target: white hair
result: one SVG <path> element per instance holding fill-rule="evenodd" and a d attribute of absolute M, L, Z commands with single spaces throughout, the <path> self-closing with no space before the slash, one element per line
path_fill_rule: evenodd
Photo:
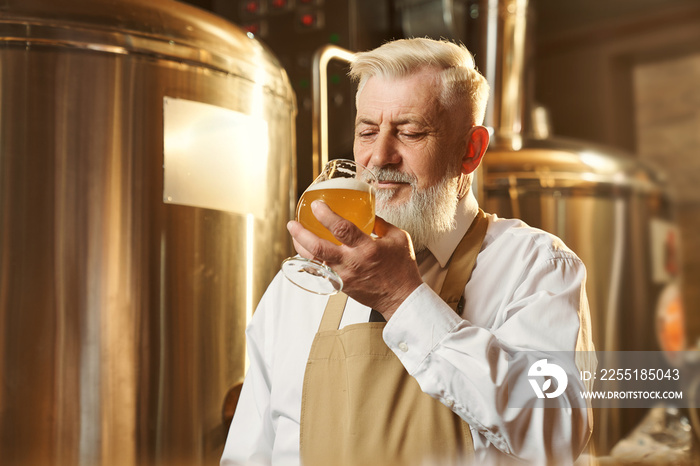
<path fill-rule="evenodd" d="M 440 97 L 442 104 L 447 107 L 456 105 L 469 113 L 473 124 L 479 125 L 483 123 L 489 92 L 489 86 L 485 78 L 477 71 L 473 57 L 466 47 L 444 40 L 436 40 L 425 38 L 412 38 L 388 42 L 373 50 L 356 54 L 350 66 L 350 76 L 358 82 L 358 96 L 369 78 L 374 76 L 395 77 L 405 77 L 426 68 L 435 68 L 441 70 L 439 74 L 443 87 Z"/>

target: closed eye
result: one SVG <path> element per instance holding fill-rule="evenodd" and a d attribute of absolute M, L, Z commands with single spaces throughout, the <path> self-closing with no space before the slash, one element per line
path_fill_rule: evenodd
<path fill-rule="evenodd" d="M 357 137 L 364 138 L 368 138 L 373 136 L 377 134 L 377 132 L 372 130 L 365 130 L 357 132 Z"/>
<path fill-rule="evenodd" d="M 417 140 L 421 139 L 425 137 L 426 133 L 414 132 L 402 132 L 401 134 L 400 132 L 400 137 L 411 140 Z"/>

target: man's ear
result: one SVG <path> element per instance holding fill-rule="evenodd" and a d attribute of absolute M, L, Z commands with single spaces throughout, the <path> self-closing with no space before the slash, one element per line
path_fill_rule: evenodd
<path fill-rule="evenodd" d="M 468 174 L 476 170 L 489 144 L 489 133 L 487 128 L 483 126 L 473 126 L 468 133 L 467 146 L 466 152 L 462 160 L 462 174 Z"/>

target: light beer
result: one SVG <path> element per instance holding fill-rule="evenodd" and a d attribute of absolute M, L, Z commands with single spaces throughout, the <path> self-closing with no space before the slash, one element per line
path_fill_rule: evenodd
<path fill-rule="evenodd" d="M 304 227 L 319 237 L 337 244 L 342 244 L 314 216 L 310 206 L 313 201 L 322 200 L 337 214 L 350 221 L 367 234 L 372 234 L 375 218 L 375 196 L 370 185 L 357 179 L 347 178 L 334 178 L 311 185 L 304 193 L 298 203 L 297 212 L 297 219 Z"/>
<path fill-rule="evenodd" d="M 375 191 L 376 177 L 367 169 L 351 160 L 335 159 L 328 162 L 322 171 L 302 195 L 297 207 L 297 220 L 307 229 L 319 237 L 339 245 L 342 244 L 314 217 L 310 204 L 317 200 L 325 202 L 334 212 L 351 222 L 367 235 L 372 233 L 375 221 Z M 327 295 L 335 294 L 343 289 L 343 279 L 326 264 L 316 259 L 307 259 L 298 255 L 284 260 L 282 264 L 282 271 L 291 282 L 303 289 L 316 294 Z"/>

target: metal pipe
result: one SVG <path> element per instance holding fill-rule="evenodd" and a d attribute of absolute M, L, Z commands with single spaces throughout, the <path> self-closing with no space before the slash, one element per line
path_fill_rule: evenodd
<path fill-rule="evenodd" d="M 325 45 L 316 51 L 313 58 L 312 76 L 313 104 L 312 109 L 313 175 L 314 179 L 319 175 L 329 159 L 328 140 L 328 89 L 327 68 L 330 61 L 334 59 L 349 63 L 354 59 L 354 53 L 350 51 L 334 45 Z"/>
<path fill-rule="evenodd" d="M 519 150 L 522 146 L 522 139 L 521 135 L 524 110 L 524 73 L 526 30 L 528 0 L 481 0 L 479 5 L 481 23 L 483 28 L 482 39 L 483 44 L 481 52 L 486 58 L 484 74 L 493 87 L 487 107 L 486 125 L 493 127 L 496 137 L 510 141 L 513 150 Z"/>

